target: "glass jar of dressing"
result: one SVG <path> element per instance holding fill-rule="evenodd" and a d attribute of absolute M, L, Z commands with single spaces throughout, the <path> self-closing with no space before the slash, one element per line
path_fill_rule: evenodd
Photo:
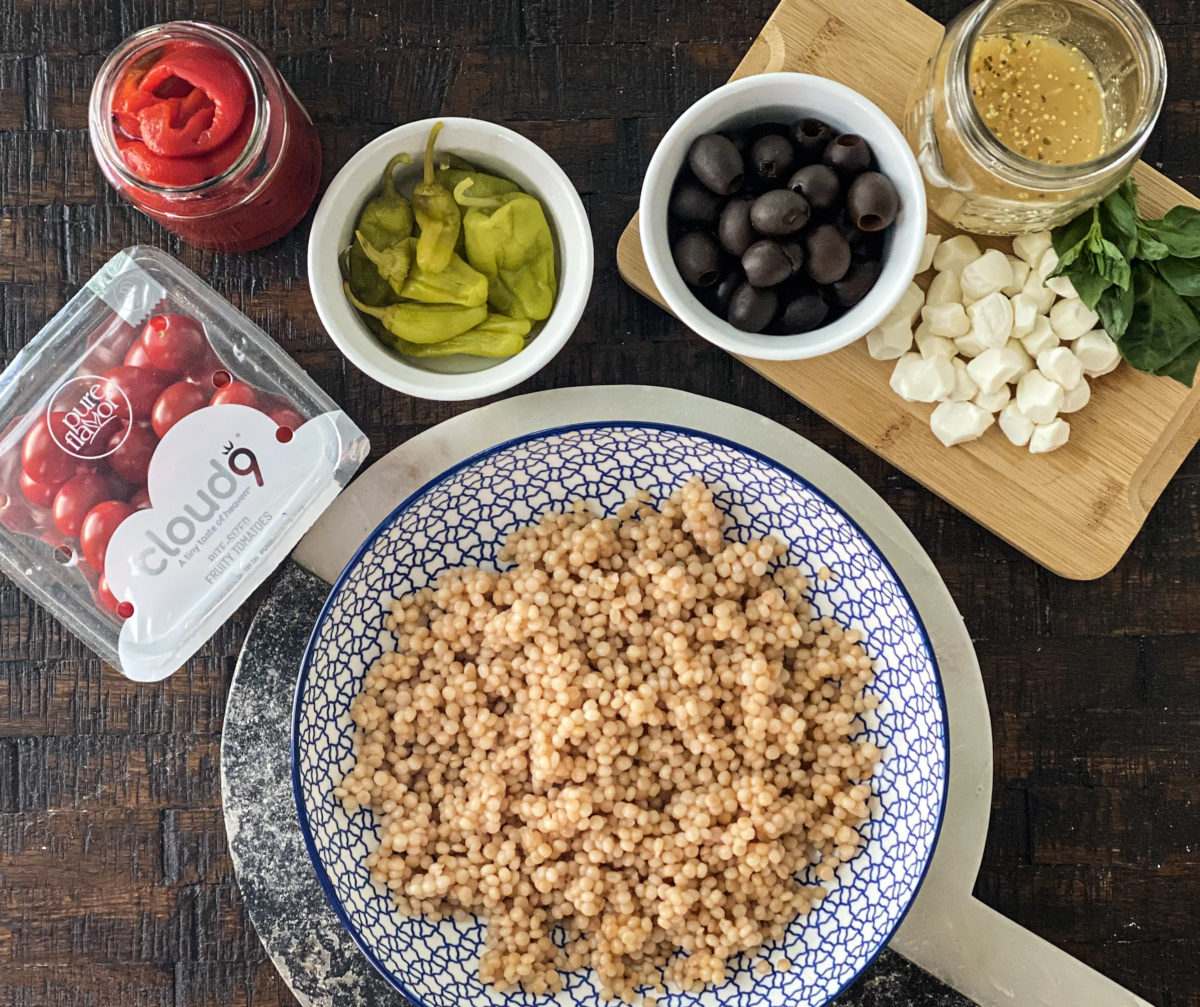
<path fill-rule="evenodd" d="M 905 130 L 925 177 L 929 208 L 953 226 L 972 232 L 1011 234 L 1057 226 L 1107 195 L 1131 169 L 1159 115 L 1165 90 L 1166 68 L 1162 44 L 1148 18 L 1134 0 L 982 0 L 954 19 L 909 98 Z"/>

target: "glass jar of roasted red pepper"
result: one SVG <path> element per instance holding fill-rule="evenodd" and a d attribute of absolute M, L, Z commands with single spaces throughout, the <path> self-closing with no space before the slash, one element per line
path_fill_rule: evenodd
<path fill-rule="evenodd" d="M 313 123 L 280 74 L 261 51 L 237 34 L 219 26 L 183 21 L 149 27 L 127 38 L 105 61 L 94 84 L 89 105 L 89 128 L 93 150 L 107 179 L 125 199 L 191 244 L 211 251 L 248 251 L 274 242 L 297 224 L 315 197 L 321 171 L 321 149 Z"/>

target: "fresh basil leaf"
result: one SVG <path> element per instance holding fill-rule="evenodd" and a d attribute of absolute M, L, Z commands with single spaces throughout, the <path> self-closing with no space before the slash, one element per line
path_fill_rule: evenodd
<path fill-rule="evenodd" d="M 1122 356 L 1138 370 L 1153 372 L 1169 364 L 1194 342 L 1200 341 L 1200 322 L 1187 303 L 1148 265 L 1141 263 L 1134 267 L 1132 287 L 1134 303 L 1128 326 L 1117 342 Z"/>
<path fill-rule="evenodd" d="M 1170 250 L 1165 244 L 1154 237 L 1155 232 L 1145 228 L 1139 230 L 1138 257 L 1147 261 L 1160 261 L 1171 254 Z"/>
<path fill-rule="evenodd" d="M 1187 258 L 1200 257 L 1200 210 L 1193 207 L 1181 205 L 1173 208 L 1159 221 L 1155 223 L 1156 238 L 1167 247 L 1172 255 Z"/>
<path fill-rule="evenodd" d="M 1158 262 L 1156 267 L 1160 275 L 1171 287 L 1175 292 L 1185 297 L 1200 297 L 1200 259 L 1193 259 L 1170 256 Z"/>
<path fill-rule="evenodd" d="M 1116 191 L 1128 204 L 1134 211 L 1136 216 L 1137 208 L 1137 204 L 1138 188 L 1136 182 L 1131 174 L 1126 176 Z"/>
<path fill-rule="evenodd" d="M 1093 307 L 1099 315 L 1102 326 L 1114 340 L 1119 340 L 1126 330 L 1133 310 L 1134 298 L 1132 289 L 1124 290 L 1111 286 L 1105 290 Z"/>
<path fill-rule="evenodd" d="M 1125 183 L 1099 204 L 1099 214 L 1105 235 L 1115 244 L 1126 259 L 1132 259 L 1136 253 L 1138 231 L 1137 227 L 1139 218 L 1136 209 L 1136 191 L 1134 187 L 1132 195 L 1128 195 Z M 1127 178 L 1127 182 L 1132 186 L 1132 179 Z"/>
<path fill-rule="evenodd" d="M 1052 245 L 1059 259 L 1059 270 L 1063 267 L 1064 260 L 1073 261 L 1082 249 L 1097 218 L 1095 207 L 1089 212 L 1082 213 L 1067 223 L 1052 230 Z"/>
<path fill-rule="evenodd" d="M 1200 360 L 1200 339 L 1186 348 L 1170 362 L 1154 371 L 1156 375 L 1169 377 L 1183 384 L 1188 387 L 1192 387 Z"/>
<path fill-rule="evenodd" d="M 1113 285 L 1111 280 L 1097 271 L 1086 270 L 1075 270 L 1070 275 L 1071 282 L 1080 298 L 1088 307 L 1096 311 L 1098 302 L 1104 293 Z"/>
<path fill-rule="evenodd" d="M 1129 287 L 1131 279 L 1131 268 L 1129 263 L 1114 245 L 1106 240 L 1104 244 L 1105 254 L 1094 257 L 1094 271 L 1111 283 L 1124 289 Z"/>

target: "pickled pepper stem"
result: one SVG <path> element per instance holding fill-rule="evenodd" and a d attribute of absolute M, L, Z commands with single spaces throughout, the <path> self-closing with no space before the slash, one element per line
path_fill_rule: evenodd
<path fill-rule="evenodd" d="M 465 194 L 474 185 L 474 178 L 465 178 L 455 186 L 453 194 L 455 202 L 462 206 L 494 210 L 503 205 L 504 200 L 498 197 L 472 197 Z"/>
<path fill-rule="evenodd" d="M 386 166 L 383 179 L 383 197 L 393 197 L 397 195 L 394 178 L 394 171 L 400 164 L 411 165 L 413 160 L 409 153 L 403 152 L 393 157 Z"/>
<path fill-rule="evenodd" d="M 427 143 L 424 161 L 424 184 L 429 185 L 434 182 L 434 154 L 436 139 L 444 124 L 440 121 L 435 124 L 430 133 Z"/>

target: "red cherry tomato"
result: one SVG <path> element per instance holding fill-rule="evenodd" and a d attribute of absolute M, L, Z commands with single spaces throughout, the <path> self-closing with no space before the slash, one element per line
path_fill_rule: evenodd
<path fill-rule="evenodd" d="M 179 314 L 163 314 L 151 318 L 143 330 L 141 341 L 151 365 L 162 370 L 180 373 L 188 370 L 204 358 L 209 344 L 201 324 L 193 318 Z"/>
<path fill-rule="evenodd" d="M 214 405 L 229 404 L 237 404 L 257 408 L 259 404 L 258 395 L 253 387 L 243 382 L 232 381 L 217 389 L 211 398 L 210 404 Z"/>
<path fill-rule="evenodd" d="M 296 411 L 289 408 L 278 408 L 268 412 L 268 416 L 279 426 L 295 431 L 303 424 L 304 420 Z"/>
<path fill-rule="evenodd" d="M 58 485 L 42 483 L 32 479 L 23 468 L 19 474 L 18 481 L 21 489 L 26 498 L 35 504 L 42 507 L 50 507 L 58 490 Z"/>
<path fill-rule="evenodd" d="M 171 380 L 171 376 L 154 368 L 123 365 L 107 371 L 101 393 L 103 398 L 113 403 L 119 416 L 124 419 L 147 420 L 159 395 Z"/>
<path fill-rule="evenodd" d="M 152 367 L 149 357 L 143 344 L 139 338 L 130 347 L 123 360 L 124 365 L 142 368 L 147 368 Z"/>
<path fill-rule="evenodd" d="M 99 503 L 88 512 L 83 521 L 80 532 L 80 543 L 83 557 L 94 570 L 103 574 L 107 548 L 110 540 L 117 527 L 134 511 L 126 502 L 110 500 Z"/>
<path fill-rule="evenodd" d="M 63 422 L 64 412 L 51 413 L 49 423 L 45 414 L 40 416 L 29 429 L 25 436 L 22 448 L 22 467 L 30 478 L 41 483 L 57 486 L 73 475 L 79 460 L 68 453 L 59 446 L 61 441 L 65 443 L 66 427 Z M 51 432 L 49 424 L 53 423 L 58 440 Z"/>
<path fill-rule="evenodd" d="M 146 485 L 148 468 L 153 454 L 159 443 L 158 439 L 148 425 L 136 423 L 127 432 L 124 428 L 115 435 L 112 443 L 120 444 L 107 458 L 116 474 L 128 483 L 134 486 Z"/>
<path fill-rule="evenodd" d="M 101 576 L 96 590 L 96 595 L 99 602 L 103 607 L 115 615 L 120 615 L 119 609 L 119 603 L 109 586 L 106 577 Z"/>
<path fill-rule="evenodd" d="M 210 397 L 208 391 L 197 384 L 185 380 L 177 382 L 165 388 L 156 401 L 151 414 L 151 421 L 154 431 L 161 439 L 169 429 L 185 416 L 207 405 Z"/>
<path fill-rule="evenodd" d="M 142 485 L 129 499 L 129 504 L 136 510 L 149 509 L 151 504 L 148 487 Z"/>
<path fill-rule="evenodd" d="M 219 372 L 225 371 L 225 367 L 210 346 L 200 361 L 189 368 L 185 375 L 187 379 L 199 385 L 209 392 L 217 386 L 214 376 Z"/>
<path fill-rule="evenodd" d="M 81 375 L 100 375 L 113 367 L 122 363 L 140 335 L 139 331 L 116 315 L 112 315 L 88 336 L 88 350 L 79 367 L 77 373 Z"/>
<path fill-rule="evenodd" d="M 110 498 L 109 480 L 97 473 L 84 473 L 75 476 L 63 484 L 54 497 L 52 511 L 54 523 L 60 532 L 69 537 L 78 536 L 85 517 L 98 504 Z"/>

